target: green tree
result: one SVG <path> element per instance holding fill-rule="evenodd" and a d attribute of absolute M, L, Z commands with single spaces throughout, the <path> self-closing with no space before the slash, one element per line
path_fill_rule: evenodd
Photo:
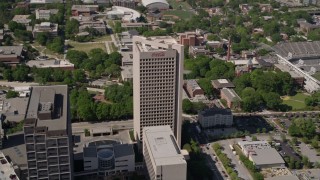
<path fill-rule="evenodd" d="M 7 99 L 14 98 L 19 96 L 19 93 L 15 91 L 9 90 L 6 95 L 6 97 Z"/>
<path fill-rule="evenodd" d="M 205 94 L 208 96 L 217 97 L 215 93 L 214 95 L 214 91 L 210 80 L 206 78 L 202 78 L 198 80 L 198 82 L 199 86 L 203 89 Z"/>
<path fill-rule="evenodd" d="M 193 113 L 193 106 L 192 102 L 189 102 L 191 101 L 187 99 L 183 99 L 182 106 L 183 112 L 189 114 L 189 113 Z"/>
<path fill-rule="evenodd" d="M 3 73 L 3 77 L 5 80 L 12 81 L 13 79 L 13 74 L 11 69 L 5 69 Z"/>
<path fill-rule="evenodd" d="M 73 19 L 70 19 L 72 20 L 68 20 L 66 23 L 65 30 L 66 37 L 69 39 L 73 37 L 79 32 L 79 23 L 77 20 Z"/>
<path fill-rule="evenodd" d="M 80 69 L 76 69 L 78 70 L 74 70 L 73 73 L 73 77 L 76 82 L 81 82 L 82 83 L 86 81 L 86 76 L 84 71 Z"/>
<path fill-rule="evenodd" d="M 36 41 L 43 46 L 46 45 L 47 41 L 48 43 L 49 38 L 49 34 L 44 32 L 37 34 Z"/>
<path fill-rule="evenodd" d="M 313 41 L 317 41 L 320 40 L 320 29 L 317 29 L 310 31 L 307 36 L 308 39 Z"/>

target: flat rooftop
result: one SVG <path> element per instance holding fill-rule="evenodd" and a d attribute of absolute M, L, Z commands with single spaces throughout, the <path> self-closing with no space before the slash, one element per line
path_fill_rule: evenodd
<path fill-rule="evenodd" d="M 283 164 L 285 163 L 281 156 L 280 155 L 276 150 L 277 149 L 272 148 L 267 141 L 239 141 L 238 144 L 244 149 L 249 153 L 255 165 L 260 166 L 260 165 L 279 164 Z"/>
<path fill-rule="evenodd" d="M 14 168 L 11 163 L 8 162 L 8 161 L 2 152 L 0 152 L 0 171 L 1 171 L 0 175 L 0 179 L 3 180 L 19 180 L 19 179 L 14 170 Z"/>
<path fill-rule="evenodd" d="M 259 166 L 260 165 L 278 164 L 285 164 L 284 160 L 282 158 L 279 153 L 278 153 L 276 149 L 272 148 L 267 148 L 265 149 L 254 149 L 255 153 L 256 154 L 252 154 L 251 156 L 255 165 Z"/>
<path fill-rule="evenodd" d="M 59 68 L 70 67 L 74 67 L 74 64 L 70 63 L 69 61 L 61 60 L 31 60 L 26 63 L 29 67 L 33 67 L 34 66 L 38 68 L 49 68 L 47 67 Z"/>
<path fill-rule="evenodd" d="M 144 141 L 146 141 L 151 149 L 151 153 L 154 160 L 157 166 L 166 165 L 183 164 L 187 163 L 186 162 L 177 143 L 170 126 L 155 126 L 151 127 L 146 127 L 143 129 L 145 134 Z"/>
<path fill-rule="evenodd" d="M 227 79 L 218 79 L 216 80 L 212 80 L 211 83 L 212 84 L 214 88 L 218 89 L 225 88 L 234 88 L 235 86 L 232 82 Z"/>
<path fill-rule="evenodd" d="M 13 55 L 20 56 L 22 54 L 23 46 L 0 46 L 0 56 Z"/>
<path fill-rule="evenodd" d="M 47 131 L 62 130 L 67 129 L 68 117 L 68 85 L 58 85 L 56 86 L 36 86 L 32 88 L 31 94 L 28 105 L 26 117 L 26 121 L 30 119 L 36 119 L 36 124 L 35 122 L 36 127 L 47 127 Z M 45 118 L 40 117 L 40 113 L 46 114 Z"/>
<path fill-rule="evenodd" d="M 133 38 L 133 42 L 136 44 L 140 51 L 141 52 L 145 52 L 160 51 L 168 49 L 174 45 L 178 46 L 184 46 L 179 44 L 178 44 L 176 40 L 173 37 L 169 36 L 156 36 L 150 37 L 134 36 Z"/>

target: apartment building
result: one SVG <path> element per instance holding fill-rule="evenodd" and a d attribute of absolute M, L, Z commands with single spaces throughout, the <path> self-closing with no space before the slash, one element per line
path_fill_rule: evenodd
<path fill-rule="evenodd" d="M 24 124 L 24 135 L 26 147 L 28 172 L 28 180 L 35 180 L 48 179 L 57 180 L 68 180 L 73 179 L 73 160 L 72 156 L 73 152 L 72 145 L 72 138 L 68 94 L 68 87 L 64 84 L 59 86 L 43 86 L 33 87 L 31 92 Z"/>
<path fill-rule="evenodd" d="M 187 164 L 179 146 L 170 127 L 171 126 L 155 126 L 153 127 L 145 127 L 143 130 L 143 154 L 146 166 L 150 180 L 187 180 Z"/>
<path fill-rule="evenodd" d="M 137 36 L 133 36 L 133 65 L 134 115 L 134 129 L 137 139 L 142 139 L 142 131 L 144 127 L 169 125 L 172 129 L 177 140 L 180 146 L 181 135 L 182 96 L 183 74 L 184 46 L 179 44 L 170 36 L 145 37 Z"/>

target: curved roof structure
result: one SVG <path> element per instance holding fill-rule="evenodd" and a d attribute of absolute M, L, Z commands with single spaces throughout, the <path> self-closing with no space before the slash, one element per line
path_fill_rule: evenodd
<path fill-rule="evenodd" d="M 168 2 L 165 0 L 142 0 L 143 7 L 144 5 L 145 7 L 152 4 L 156 3 L 160 3 L 165 4 L 169 6 Z"/>

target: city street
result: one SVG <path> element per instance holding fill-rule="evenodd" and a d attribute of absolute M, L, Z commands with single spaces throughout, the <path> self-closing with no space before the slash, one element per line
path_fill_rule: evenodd
<path fill-rule="evenodd" d="M 72 123 L 72 130 L 73 134 L 79 133 L 83 133 L 84 131 L 84 129 L 88 129 L 88 130 L 96 128 L 107 127 L 112 127 L 112 128 L 117 130 L 118 129 L 124 129 L 122 130 L 128 129 L 132 129 L 133 127 L 133 120 L 125 120 L 121 121 L 116 121 L 102 122 L 94 123 L 86 122 Z"/>
<path fill-rule="evenodd" d="M 234 168 L 238 173 L 238 177 L 239 177 L 246 180 L 251 180 L 253 179 L 250 175 L 248 170 L 244 166 L 242 163 L 239 163 L 240 160 L 239 160 L 238 156 L 234 155 L 232 151 L 229 146 L 231 144 L 235 144 L 236 142 L 242 140 L 240 139 L 234 139 L 230 140 L 224 140 L 217 142 L 220 143 L 223 148 L 224 148 L 223 153 L 225 153 L 230 160 L 231 158 L 231 162 L 234 166 Z"/>

